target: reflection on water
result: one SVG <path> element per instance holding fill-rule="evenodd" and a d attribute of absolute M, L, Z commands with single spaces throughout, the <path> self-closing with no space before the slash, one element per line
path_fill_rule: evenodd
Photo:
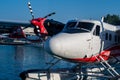
<path fill-rule="evenodd" d="M 44 51 L 45 50 L 41 47 L 36 47 L 25 45 L 27 46 L 16 46 L 4 45 L 0 45 L 0 55 L 1 53 L 0 60 L 0 73 L 1 71 L 0 76 L 0 80 L 22 80 L 19 77 L 19 75 L 22 71 L 30 69 L 43 69 L 48 67 L 49 66 L 45 63 L 48 63 L 54 58 L 50 55 L 46 53 L 48 52 Z M 61 68 L 72 67 L 73 64 L 74 66 L 74 64 L 63 61 L 58 62 L 60 63 L 56 63 L 58 64 L 53 67 L 56 68 Z"/>

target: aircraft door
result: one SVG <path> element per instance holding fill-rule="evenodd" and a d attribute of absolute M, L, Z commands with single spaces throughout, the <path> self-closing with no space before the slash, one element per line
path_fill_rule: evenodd
<path fill-rule="evenodd" d="M 94 55 L 100 52 L 101 46 L 101 42 L 100 33 L 101 27 L 98 25 L 96 25 L 93 31 L 93 33 L 91 43 L 91 51 L 92 55 Z"/>

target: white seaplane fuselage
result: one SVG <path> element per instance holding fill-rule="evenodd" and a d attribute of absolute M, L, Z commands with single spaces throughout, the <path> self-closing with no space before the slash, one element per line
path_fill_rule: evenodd
<path fill-rule="evenodd" d="M 92 20 L 84 20 L 80 21 L 76 20 L 70 20 L 65 26 L 62 32 L 52 37 L 45 42 L 45 49 L 50 53 L 53 55 L 66 59 L 71 60 L 77 62 L 94 62 L 99 61 L 95 58 L 97 57 L 99 60 L 99 56 L 103 56 L 101 57 L 105 60 L 107 60 L 111 57 L 109 56 L 117 57 L 120 55 L 120 46 L 119 44 L 120 40 L 118 27 L 113 25 L 108 24 L 104 22 Z"/>

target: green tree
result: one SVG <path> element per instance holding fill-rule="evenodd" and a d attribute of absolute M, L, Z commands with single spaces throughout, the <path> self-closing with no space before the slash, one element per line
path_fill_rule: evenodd
<path fill-rule="evenodd" d="M 120 25 L 120 19 L 119 15 L 113 15 L 107 14 L 107 16 L 105 16 L 104 21 L 105 22 L 109 23 L 110 24 L 116 25 Z"/>

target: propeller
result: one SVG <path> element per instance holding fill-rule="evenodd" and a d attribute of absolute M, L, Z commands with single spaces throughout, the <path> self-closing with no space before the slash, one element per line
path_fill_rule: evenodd
<path fill-rule="evenodd" d="M 45 18 L 47 18 L 57 13 L 53 12 L 49 14 L 44 17 Z"/>
<path fill-rule="evenodd" d="M 33 20 L 34 18 L 34 16 L 31 4 L 32 3 L 28 2 L 28 7 L 32 16 Z M 46 18 L 47 18 L 57 13 L 53 12 L 45 16 L 43 17 Z"/>
<path fill-rule="evenodd" d="M 38 36 L 43 35 L 44 36 L 48 35 L 48 33 L 44 25 L 44 23 L 46 19 L 47 18 L 55 14 L 55 12 L 53 12 L 43 17 L 37 18 L 35 19 L 33 12 L 32 7 L 30 2 L 28 2 L 28 7 L 32 17 L 31 24 L 33 24 L 35 27 L 35 31 L 34 29 L 35 32 Z"/>
<path fill-rule="evenodd" d="M 28 7 L 32 16 L 33 20 L 34 18 L 34 16 L 33 11 L 31 5 L 30 1 L 29 3 L 28 1 Z"/>

